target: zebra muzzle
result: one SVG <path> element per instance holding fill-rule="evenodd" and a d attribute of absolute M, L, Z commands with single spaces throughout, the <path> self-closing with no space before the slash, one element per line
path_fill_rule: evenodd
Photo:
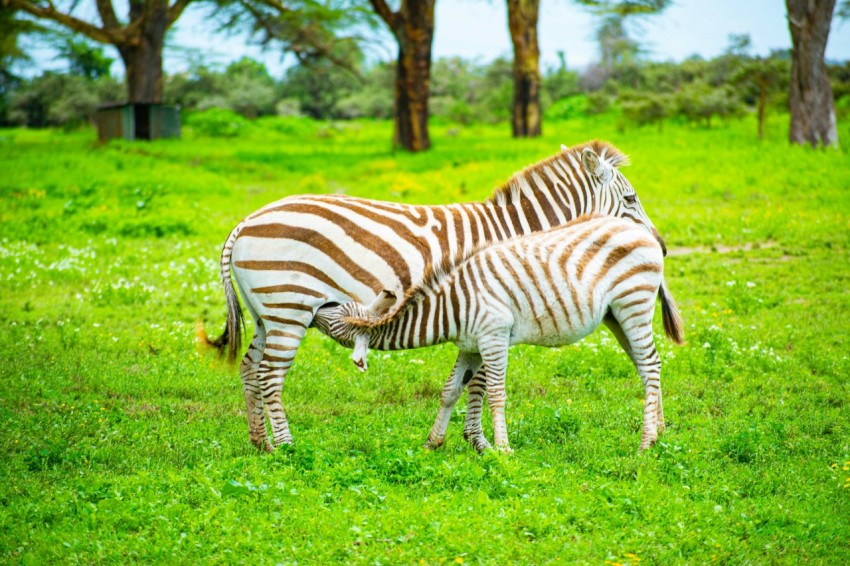
<path fill-rule="evenodd" d="M 367 359 L 368 353 L 369 339 L 368 335 L 360 335 L 355 338 L 354 346 L 354 350 L 351 357 L 354 364 L 361 372 L 365 372 L 368 368 Z"/>

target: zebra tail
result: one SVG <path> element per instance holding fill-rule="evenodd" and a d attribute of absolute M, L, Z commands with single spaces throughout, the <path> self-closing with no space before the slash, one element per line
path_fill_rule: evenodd
<path fill-rule="evenodd" d="M 220 265 L 220 275 L 225 294 L 227 309 L 226 325 L 222 335 L 214 339 L 209 339 L 204 331 L 202 338 L 206 343 L 218 349 L 221 355 L 227 348 L 227 360 L 231 363 L 235 362 L 241 350 L 242 332 L 244 325 L 244 316 L 231 276 L 231 254 L 233 245 L 241 227 L 241 222 L 231 233 L 223 247 Z"/>
<path fill-rule="evenodd" d="M 661 285 L 659 291 L 661 301 L 663 322 L 665 333 L 669 339 L 675 343 L 680 345 L 684 343 L 684 334 L 683 321 L 676 304 L 666 285 L 666 281 L 662 278 Z"/>

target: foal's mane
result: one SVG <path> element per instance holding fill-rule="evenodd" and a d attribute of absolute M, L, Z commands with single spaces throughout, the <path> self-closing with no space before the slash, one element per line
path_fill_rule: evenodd
<path fill-rule="evenodd" d="M 474 246 L 467 250 L 461 250 L 454 254 L 446 254 L 437 263 L 427 262 L 424 272 L 422 282 L 406 291 L 405 295 L 395 305 L 391 310 L 379 317 L 368 319 L 352 317 L 345 317 L 342 321 L 356 328 L 373 328 L 393 321 L 411 306 L 423 297 L 437 288 L 445 281 L 453 276 L 463 263 L 483 249 L 487 248 L 495 242 L 492 242 Z"/>

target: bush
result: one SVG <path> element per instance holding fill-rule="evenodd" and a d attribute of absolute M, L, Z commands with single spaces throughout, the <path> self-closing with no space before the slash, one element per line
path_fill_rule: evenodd
<path fill-rule="evenodd" d="M 123 89 L 119 83 L 110 77 L 93 80 L 84 77 L 47 72 L 42 75 L 20 84 L 10 95 L 8 120 L 13 124 L 30 127 L 64 126 L 71 127 L 93 121 L 95 110 L 101 103 L 119 100 L 123 94 Z"/>
<path fill-rule="evenodd" d="M 560 99 L 554 103 L 546 110 L 545 115 L 547 119 L 567 119 L 585 116 L 589 113 L 590 104 L 587 95 L 576 95 Z"/>
<path fill-rule="evenodd" d="M 240 115 L 230 110 L 219 108 L 212 108 L 204 111 L 192 113 L 187 116 L 186 122 L 197 134 L 212 137 L 235 137 L 241 134 L 247 126 L 247 121 Z"/>
<path fill-rule="evenodd" d="M 621 104 L 624 118 L 633 122 L 638 125 L 657 124 L 661 131 L 664 120 L 675 113 L 675 104 L 672 95 L 647 92 L 645 93 L 630 93 L 621 97 Z"/>

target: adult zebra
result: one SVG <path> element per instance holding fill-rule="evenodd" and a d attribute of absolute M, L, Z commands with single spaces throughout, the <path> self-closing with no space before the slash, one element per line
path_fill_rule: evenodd
<path fill-rule="evenodd" d="M 319 308 L 350 302 L 367 304 L 386 288 L 400 295 L 421 282 L 426 266 L 490 241 L 499 241 L 561 225 L 582 214 L 599 213 L 628 218 L 646 227 L 663 246 L 663 241 L 643 209 L 632 186 L 617 168 L 628 162 L 624 154 L 607 142 L 593 141 L 562 151 L 519 172 L 483 202 L 437 206 L 413 206 L 335 195 L 303 195 L 288 197 L 270 204 L 248 216 L 233 229 L 224 245 L 221 258 L 221 275 L 227 303 L 227 322 L 222 336 L 210 342 L 221 349 L 228 348 L 228 358 L 235 360 L 241 348 L 242 311 L 230 276 L 235 278 L 255 325 L 254 337 L 240 365 L 251 442 L 267 450 L 293 440 L 281 401 L 283 383 L 301 341 Z M 272 425 L 271 443 L 266 432 L 264 406 Z"/>
<path fill-rule="evenodd" d="M 628 220 L 603 216 L 582 217 L 566 225 L 490 245 L 428 271 L 421 285 L 413 288 L 390 310 L 396 295 L 384 290 L 369 308 L 355 302 L 321 309 L 316 318 L 343 343 L 354 346 L 354 363 L 365 371 L 368 349 L 395 350 L 417 348 L 452 341 L 459 347 L 458 359 L 443 391 L 441 407 L 427 442 L 432 448 L 442 444 L 453 408 L 467 380 L 483 369 L 493 421 L 496 448 L 510 451 L 505 416 L 505 380 L 509 345 L 518 344 L 557 346 L 578 342 L 605 322 L 636 366 L 645 388 L 644 421 L 640 450 L 655 444 L 659 429 L 664 427 L 660 380 L 661 361 L 655 347 L 652 328 L 656 297 L 660 297 L 665 331 L 671 340 L 682 344 L 683 326 L 677 307 L 663 280 L 663 248 L 644 230 Z M 480 423 L 481 393 L 471 390 L 464 435 L 479 452 L 489 447 Z"/>

